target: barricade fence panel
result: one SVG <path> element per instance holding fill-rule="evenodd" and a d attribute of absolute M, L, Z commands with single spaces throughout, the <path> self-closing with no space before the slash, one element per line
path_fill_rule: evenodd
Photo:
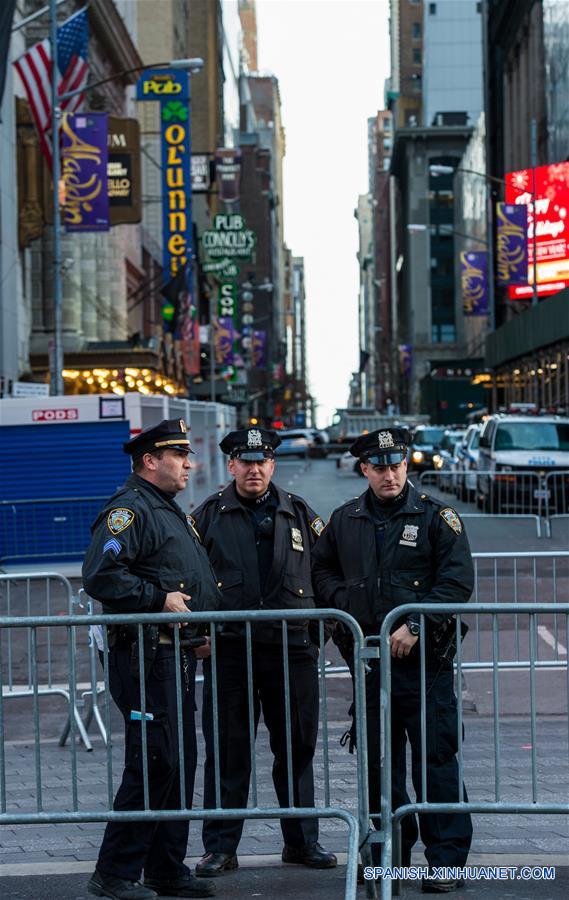
<path fill-rule="evenodd" d="M 378 744 L 381 789 L 377 797 L 370 796 L 370 818 L 377 823 L 377 832 L 370 827 L 368 841 L 381 844 L 381 866 L 384 870 L 400 864 L 403 837 L 401 831 L 403 821 L 417 814 L 456 816 L 480 814 L 567 816 L 569 809 L 566 799 L 569 786 L 569 740 L 565 719 L 569 705 L 569 672 L 566 653 L 569 640 L 569 603 L 529 603 L 409 604 L 391 611 L 384 620 L 380 635 L 366 638 L 369 650 L 363 652 L 366 659 L 379 647 L 379 659 L 372 662 L 380 689 L 381 713 L 378 722 L 368 715 L 368 740 L 372 739 L 374 725 Z M 413 612 L 420 619 L 419 660 L 413 675 L 413 688 L 406 684 L 405 691 L 413 690 L 416 703 L 413 714 L 418 730 L 410 740 L 415 801 L 411 802 L 401 764 L 406 765 L 404 752 L 401 758 L 401 717 L 411 715 L 401 709 L 403 676 L 400 661 L 390 658 L 390 635 L 397 623 Z M 485 721 L 477 721 L 474 735 L 469 728 L 461 689 L 470 634 L 461 643 L 462 625 L 471 622 L 473 617 L 489 620 L 492 667 L 485 686 L 490 692 L 490 707 Z M 441 700 L 439 687 L 452 677 L 453 666 L 428 652 L 425 636 L 432 632 L 431 615 L 448 615 L 456 648 L 454 664 L 455 698 L 445 725 L 438 717 Z M 540 704 L 551 689 L 551 673 L 539 668 L 538 644 L 542 625 L 550 626 L 553 616 L 557 616 L 560 669 L 557 678 L 559 725 L 540 715 Z M 522 687 L 519 673 L 501 671 L 504 625 L 515 616 L 523 619 L 529 650 L 529 668 Z M 551 790 L 551 770 L 546 763 L 553 738 L 560 743 L 555 792 Z M 515 679 L 519 702 L 524 705 L 510 721 L 511 690 L 506 679 Z M 393 882 L 386 877 L 381 882 L 381 900 L 392 898 Z M 492 778 L 481 785 L 477 775 L 482 764 Z M 444 788 L 440 777 L 443 755 L 445 770 Z M 486 743 L 480 737 L 483 727 L 489 731 Z M 449 752 L 441 753 L 441 739 Z"/>
<path fill-rule="evenodd" d="M 215 797 L 191 807 L 185 766 L 178 763 L 189 753 L 195 704 L 191 687 L 191 652 L 187 646 L 183 615 L 168 614 L 126 615 L 37 615 L 0 617 L 0 668 L 4 688 L 8 640 L 29 658 L 30 682 L 26 736 L 33 750 L 25 795 L 9 792 L 7 777 L 22 741 L 13 742 L 14 717 L 4 699 L 0 699 L 0 825 L 26 824 L 175 818 L 208 819 L 318 818 L 335 820 L 344 830 L 349 855 L 345 898 L 355 896 L 358 835 L 367 820 L 365 795 L 357 797 L 357 759 L 351 760 L 352 788 L 349 792 L 342 781 L 341 797 L 331 776 L 340 755 L 344 763 L 347 751 L 339 744 L 344 725 L 331 720 L 325 680 L 325 619 L 341 620 L 352 636 L 356 650 L 364 640 L 358 625 L 348 615 L 331 610 L 191 613 L 192 625 L 209 627 L 211 644 L 209 699 L 204 696 L 203 707 L 210 703 L 210 719 L 213 725 L 209 753 L 215 781 Z M 85 648 L 88 629 L 96 629 L 100 677 L 106 688 L 99 707 L 108 742 L 97 746 L 100 786 L 96 801 L 82 786 L 81 772 L 87 758 L 92 767 L 93 756 L 85 757 L 78 745 L 78 726 L 75 717 L 70 715 L 68 748 L 63 750 L 56 776 L 45 764 L 42 740 L 41 668 L 40 637 L 50 632 L 52 646 L 57 647 L 58 659 L 66 661 L 69 697 L 76 697 L 85 662 L 75 649 Z M 242 654 L 241 680 L 246 701 L 242 720 L 247 723 L 250 754 L 250 787 L 248 805 L 222 809 L 221 796 L 224 761 L 233 750 L 233 737 L 223 733 L 224 662 L 227 640 L 238 640 Z M 296 792 L 307 761 L 300 758 L 295 723 L 299 697 L 295 674 L 294 625 L 310 616 L 319 636 L 310 655 L 310 669 L 319 701 L 319 736 L 314 756 L 315 804 L 306 806 Z M 267 743 L 259 719 L 259 697 L 269 685 L 259 682 L 254 630 L 267 621 L 280 622 L 282 678 L 277 679 L 284 715 L 271 723 L 273 732 L 283 734 L 285 750 L 278 761 L 281 785 L 270 785 L 270 769 L 259 761 L 256 735 Z M 140 809 L 125 812 L 113 810 L 113 799 L 122 771 L 122 736 L 126 725 L 130 749 L 136 745 L 142 784 Z M 158 731 L 164 727 L 174 745 L 180 804 L 172 809 L 157 806 L 155 787 L 160 758 Z M 114 626 L 110 642 L 121 641 L 131 676 L 136 679 L 135 700 L 118 716 L 109 687 L 117 677 L 117 643 L 109 650 L 109 625 Z M 152 669 L 157 679 L 168 677 L 175 697 L 174 718 L 168 727 L 154 697 L 147 698 L 147 675 Z M 355 693 L 358 736 L 365 734 L 365 715 L 358 680 Z M 155 661 L 151 661 L 149 628 L 162 628 Z M 220 624 L 241 628 L 240 637 L 228 638 L 218 632 Z M 134 626 L 136 637 L 114 629 Z M 367 769 L 363 753 L 358 767 Z M 174 658 L 174 678 L 169 663 Z M 263 708 L 266 723 L 269 710 Z M 364 736 L 357 743 L 366 746 Z"/>
<path fill-rule="evenodd" d="M 27 499 L 0 501 L 0 564 L 19 564 L 24 560 L 33 561 L 82 559 L 90 540 L 90 527 L 108 497 L 68 497 L 67 498 Z"/>
<path fill-rule="evenodd" d="M 498 467 L 492 470 L 479 470 L 435 469 L 422 472 L 417 476 L 421 487 L 438 493 L 443 500 L 446 495 L 452 495 L 461 501 L 469 504 L 469 511 L 465 515 L 473 514 L 477 510 L 491 515 L 534 516 L 547 519 L 552 516 L 569 513 L 569 471 L 525 470 L 513 470 L 509 467 Z M 411 480 L 415 480 L 417 474 L 410 472 Z"/>

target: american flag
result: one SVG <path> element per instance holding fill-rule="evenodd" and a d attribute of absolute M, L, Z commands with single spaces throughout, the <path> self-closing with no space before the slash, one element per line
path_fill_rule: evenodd
<path fill-rule="evenodd" d="M 32 47 L 21 57 L 14 64 L 22 80 L 38 132 L 41 147 L 50 167 L 52 167 L 52 150 L 51 137 L 52 115 L 51 101 L 52 75 L 51 42 L 47 38 Z M 60 75 L 58 90 L 59 96 L 86 86 L 88 74 L 88 66 L 87 62 L 89 37 L 86 7 L 65 21 L 57 30 L 57 65 Z M 70 98 L 64 98 L 61 102 L 62 111 L 73 113 L 81 106 L 85 95 L 78 94 Z"/>

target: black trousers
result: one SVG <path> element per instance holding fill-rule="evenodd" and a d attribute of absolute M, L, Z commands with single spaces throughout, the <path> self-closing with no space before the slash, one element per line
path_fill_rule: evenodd
<path fill-rule="evenodd" d="M 456 697 L 454 693 L 453 670 L 449 664 L 431 660 L 426 666 L 426 736 L 427 802 L 457 802 L 463 798 L 459 794 L 458 766 L 456 756 L 458 750 Z M 392 806 L 394 810 L 410 802 L 406 784 L 406 743 L 410 742 L 412 757 L 412 781 L 418 802 L 422 801 L 421 766 L 420 671 L 416 661 L 392 660 L 392 688 L 391 693 L 392 715 Z M 461 866 L 466 863 L 472 837 L 472 821 L 468 813 L 439 814 L 419 814 L 419 828 L 429 866 Z M 380 808 L 380 676 L 379 661 L 374 661 L 366 679 L 366 695 L 370 812 L 378 812 Z M 401 827 L 403 862 L 410 853 L 419 833 L 415 816 L 408 815 L 402 820 Z M 380 829 L 380 818 L 372 817 L 375 827 Z M 468 799 L 464 789 L 464 800 Z"/>
<path fill-rule="evenodd" d="M 138 881 L 143 868 L 146 876 L 162 879 L 175 878 L 189 871 L 184 864 L 188 841 L 189 819 L 181 820 L 134 822 L 108 822 L 96 866 L 102 874 Z M 154 665 L 146 683 L 146 711 L 155 717 L 146 723 L 149 794 L 149 806 L 154 809 L 176 809 L 181 807 L 180 780 L 180 752 L 178 735 L 174 649 L 160 644 Z M 109 651 L 109 685 L 111 694 L 125 719 L 125 759 L 122 780 L 112 807 L 117 811 L 144 809 L 141 721 L 131 721 L 131 710 L 141 710 L 139 681 L 130 675 L 130 650 L 128 646 Z M 185 805 L 190 809 L 193 795 L 197 756 L 195 725 L 195 655 L 191 652 L 183 655 L 181 676 L 183 739 L 184 743 Z"/>
<path fill-rule="evenodd" d="M 221 808 L 247 808 L 251 769 L 246 651 L 245 641 L 239 638 L 219 638 L 217 644 L 217 670 Z M 313 646 L 289 646 L 289 657 L 293 798 L 294 806 L 313 807 L 314 801 L 313 758 L 317 740 L 319 703 L 317 665 L 317 649 Z M 272 774 L 279 805 L 289 807 L 287 765 L 283 656 L 281 645 L 253 643 L 252 661 L 255 735 L 261 710 L 270 736 L 270 745 L 274 758 Z M 203 729 L 206 747 L 204 786 L 205 808 L 216 808 L 211 659 L 204 662 Z M 202 834 L 205 852 L 235 853 L 242 835 L 243 819 L 205 820 Z M 281 827 L 285 843 L 297 847 L 318 840 L 318 819 L 281 819 Z"/>

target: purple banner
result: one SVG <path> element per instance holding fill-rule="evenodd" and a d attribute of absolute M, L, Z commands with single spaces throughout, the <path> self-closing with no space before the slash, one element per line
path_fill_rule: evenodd
<path fill-rule="evenodd" d="M 399 356 L 399 365 L 400 373 L 402 376 L 407 378 L 411 376 L 412 370 L 412 346 L 409 344 L 400 344 L 398 348 Z"/>
<path fill-rule="evenodd" d="M 501 202 L 496 204 L 497 224 L 497 240 L 496 257 L 497 279 L 499 285 L 526 285 L 528 281 L 527 218 L 527 206 L 523 204 L 509 204 Z"/>
<path fill-rule="evenodd" d="M 108 113 L 89 113 L 73 115 L 67 114 L 63 116 L 62 131 L 62 175 L 65 187 L 65 196 L 63 208 L 65 228 L 67 232 L 109 231 L 109 202 L 107 180 L 108 150 Z"/>
<path fill-rule="evenodd" d="M 488 314 L 488 274 L 487 251 L 476 252 L 463 251 L 460 253 L 463 308 L 464 316 L 484 316 Z"/>
<path fill-rule="evenodd" d="M 220 317 L 214 320 L 214 330 L 215 360 L 217 365 L 233 365 L 234 361 L 234 357 L 233 344 L 238 334 L 234 327 L 232 317 Z"/>
<path fill-rule="evenodd" d="M 252 367 L 258 369 L 267 369 L 267 331 L 253 331 L 252 338 L 251 354 L 252 358 Z"/>

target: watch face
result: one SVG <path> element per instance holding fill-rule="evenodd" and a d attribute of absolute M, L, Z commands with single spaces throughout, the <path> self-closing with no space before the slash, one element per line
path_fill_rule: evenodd
<path fill-rule="evenodd" d="M 420 633 L 420 626 L 416 623 L 407 623 L 408 628 L 410 632 L 413 636 L 418 636 Z"/>

